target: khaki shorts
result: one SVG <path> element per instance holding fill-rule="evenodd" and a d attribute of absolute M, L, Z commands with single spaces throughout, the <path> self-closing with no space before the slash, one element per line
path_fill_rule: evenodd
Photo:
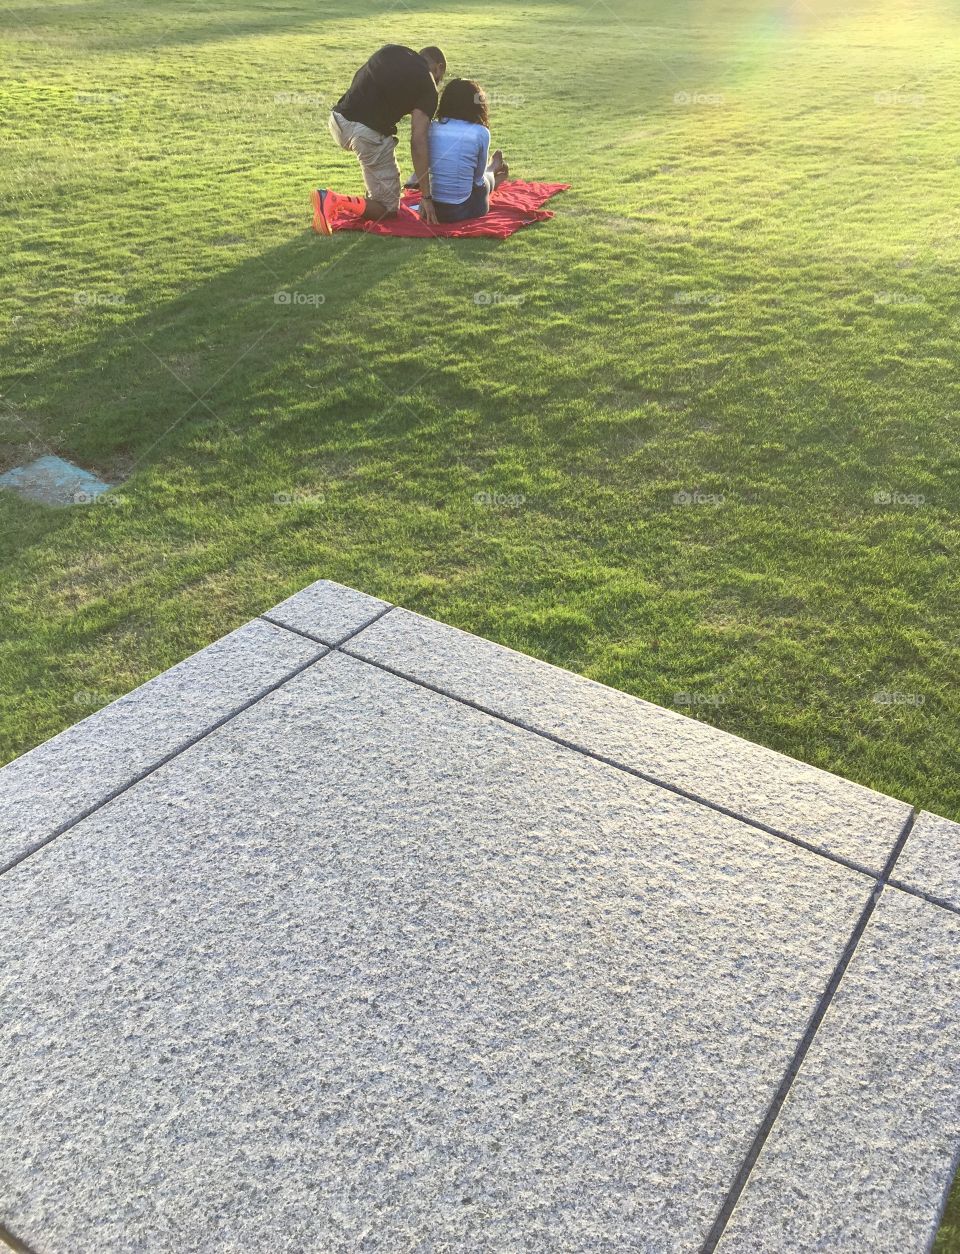
<path fill-rule="evenodd" d="M 395 153 L 398 140 L 396 136 L 384 136 L 363 124 L 345 118 L 336 112 L 332 112 L 329 119 L 329 129 L 334 139 L 342 148 L 353 152 L 360 162 L 367 196 L 383 205 L 390 212 L 396 212 L 401 199 L 401 176 Z"/>

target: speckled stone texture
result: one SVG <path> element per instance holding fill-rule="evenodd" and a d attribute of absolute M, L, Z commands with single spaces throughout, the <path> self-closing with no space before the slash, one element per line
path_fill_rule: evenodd
<path fill-rule="evenodd" d="M 875 873 L 882 871 L 911 811 L 903 803 L 688 718 L 471 635 L 402 610 L 395 610 L 350 643 L 347 651 L 385 665 L 538 730 L 551 734 L 805 842 Z"/>
<path fill-rule="evenodd" d="M 332 652 L 0 878 L 0 1093 L 0 1220 L 39 1251 L 266 1251 L 692 1251 L 704 1240 L 874 884 L 866 876 L 353 659 Z M 943 1143 L 935 1043 L 927 1034 L 916 1056 L 933 1085 L 918 1156 Z M 914 973 L 952 964 L 932 928 L 929 967 L 906 948 L 900 956 Z M 876 1062 L 901 1058 L 891 1011 L 885 1051 L 863 1039 Z M 918 998 L 917 1022 L 927 1031 L 929 1001 Z M 900 987 L 892 953 L 882 979 Z M 947 995 L 942 1013 L 952 1032 L 956 1009 Z M 952 1043 L 940 1070 L 952 1077 Z"/>
<path fill-rule="evenodd" d="M 250 699 L 326 650 L 267 623 L 255 621 L 232 633 L 28 753 L 0 770 L 0 867 L 33 848 L 73 818 L 105 798 Z"/>
<path fill-rule="evenodd" d="M 718 1248 L 724 1254 L 834 1252 L 898 1254 L 929 1249 L 953 1174 L 960 1137 L 960 916 L 889 887 L 884 893 L 752 1173 Z"/>
<path fill-rule="evenodd" d="M 309 586 L 263 614 L 266 619 L 304 633 L 334 647 L 371 622 L 390 608 L 388 603 L 332 581 L 322 580 Z"/>
<path fill-rule="evenodd" d="M 891 882 L 916 890 L 932 898 L 960 910 L 960 824 L 923 811 L 917 819 L 893 870 Z"/>

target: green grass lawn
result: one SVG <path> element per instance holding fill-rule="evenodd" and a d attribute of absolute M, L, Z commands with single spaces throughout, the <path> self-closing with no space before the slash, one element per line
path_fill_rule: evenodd
<path fill-rule="evenodd" d="M 1 12 L 0 155 L 0 471 L 51 450 L 121 483 L 116 503 L 48 510 L 0 492 L 2 617 L 0 762 L 20 753 L 320 576 L 339 580 L 697 717 L 959 820 L 960 291 L 960 19 L 948 0 L 649 0 L 351 3 L 76 0 L 11 6 Z M 308 189 L 319 182 L 359 192 L 358 169 L 326 134 L 326 114 L 365 55 L 388 40 L 443 46 L 453 75 L 478 77 L 491 94 L 493 135 L 518 175 L 574 184 L 554 205 L 558 217 L 506 241 L 389 241 L 352 233 L 322 240 L 309 231 Z M 960 1215 L 945 1227 L 940 1249 L 960 1250 Z"/>

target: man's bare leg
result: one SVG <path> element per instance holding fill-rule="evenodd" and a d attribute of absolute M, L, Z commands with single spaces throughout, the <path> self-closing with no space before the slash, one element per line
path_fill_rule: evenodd
<path fill-rule="evenodd" d="M 380 202 L 368 197 L 365 202 L 365 209 L 362 217 L 367 220 L 378 221 L 396 216 L 396 211 L 388 208 Z"/>

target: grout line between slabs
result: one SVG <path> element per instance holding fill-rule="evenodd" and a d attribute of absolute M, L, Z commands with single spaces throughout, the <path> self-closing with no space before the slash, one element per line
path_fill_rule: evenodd
<path fill-rule="evenodd" d="M 532 725 L 397 669 L 385 663 L 366 658 L 345 648 L 345 655 L 522 730 L 651 784 L 661 789 L 787 842 L 874 880 L 878 879 L 880 874 L 841 856 L 821 849 L 808 842 L 735 811 L 598 752 Z"/>
<path fill-rule="evenodd" d="M 266 613 L 259 616 L 262 621 L 315 643 L 324 645 L 328 648 L 336 648 L 318 637 L 302 629 L 296 628 L 272 618 Z"/>
<path fill-rule="evenodd" d="M 383 610 L 379 612 L 367 622 L 345 635 L 334 647 L 338 649 L 351 640 L 388 615 L 395 607 L 392 605 L 387 605 Z"/>
<path fill-rule="evenodd" d="M 258 617 L 270 624 L 316 643 L 332 649 L 337 649 L 360 634 L 375 623 L 378 622 L 394 609 L 394 605 L 388 605 L 371 619 L 334 642 L 327 641 L 305 630 L 280 621 L 271 617 L 268 611 Z"/>
<path fill-rule="evenodd" d="M 700 1252 L 710 1254 L 716 1248 L 746 1186 L 750 1176 L 883 893 L 888 885 L 959 915 L 960 908 L 890 878 L 918 814 L 912 808 L 883 870 L 879 875 L 837 855 L 831 854 L 797 838 L 617 761 L 384 664 L 356 654 L 343 646 L 391 612 L 394 606 L 386 606 L 380 613 L 332 645 L 309 633 L 272 619 L 266 612 L 259 618 L 320 646 L 325 651 L 299 665 L 157 761 L 0 868 L 2 876 L 181 754 L 335 651 L 505 723 L 632 776 L 785 841 L 874 880 L 870 896 L 834 970 L 715 1221 Z M 35 1254 L 32 1249 L 0 1223 L 0 1241 L 17 1254 Z"/>
<path fill-rule="evenodd" d="M 904 893 L 920 899 L 934 906 L 954 914 L 960 915 L 960 906 L 946 899 L 903 882 L 895 878 L 891 878 L 888 882 L 890 887 Z"/>
<path fill-rule="evenodd" d="M 877 881 L 884 875 L 796 837 L 618 761 L 464 697 L 383 663 L 364 656 L 342 647 L 397 607 L 389 605 L 374 618 L 342 639 L 339 644 L 327 646 L 332 650 L 392 675 L 519 729 L 637 778 L 652 785 L 784 841 L 853 872 Z M 893 879 L 890 886 L 960 916 L 960 907 Z M 262 614 L 261 618 L 276 626 L 319 644 L 327 643 L 301 629 L 292 627 Z M 888 860 L 888 880 L 906 837 L 902 835 L 894 851 L 893 861 Z M 916 813 L 912 808 L 909 820 L 911 828 Z"/>
<path fill-rule="evenodd" d="M 331 646 L 318 638 L 275 621 L 266 614 L 259 616 L 273 625 L 293 633 L 321 646 L 323 651 L 290 671 L 278 681 L 256 694 L 195 736 L 172 751 L 104 798 L 73 817 L 52 833 L 1 867 L 0 876 L 6 873 L 124 793 L 138 784 L 161 767 L 217 730 L 309 668 L 327 657 L 343 644 L 389 613 L 393 606 L 388 606 L 364 625 L 345 635 L 336 646 Z M 16 1254 L 36 1254 L 33 1249 L 0 1222 L 0 1246 L 6 1246 Z"/>
<path fill-rule="evenodd" d="M 878 879 L 799 1043 L 789 1066 L 766 1112 L 737 1175 L 701 1248 L 701 1254 L 711 1254 L 721 1239 L 752 1172 L 815 1038 L 873 914 L 916 819 L 916 810 L 912 808 L 881 875 Z"/>
<path fill-rule="evenodd" d="M 0 866 L 0 877 L 135 786 L 166 764 L 213 733 L 314 664 L 320 661 L 389 613 L 395 607 L 388 605 L 371 619 L 342 637 L 336 645 L 331 645 L 317 637 L 274 620 L 267 614 L 259 615 L 260 619 L 318 645 L 322 650 L 318 655 L 292 669 L 279 680 L 260 691 L 129 779 L 95 803 L 85 808 L 60 825 L 52 832 L 40 839 Z M 4 1237 L 0 1225 L 0 1240 Z"/>
<path fill-rule="evenodd" d="M 0 876 L 6 873 L 135 786 L 159 769 L 275 691 L 308 668 L 330 655 L 333 650 L 323 645 L 323 652 L 292 669 L 280 679 L 237 706 L 198 733 L 157 760 L 105 796 L 76 814 L 52 832 L 36 842 L 0 867 Z"/>

